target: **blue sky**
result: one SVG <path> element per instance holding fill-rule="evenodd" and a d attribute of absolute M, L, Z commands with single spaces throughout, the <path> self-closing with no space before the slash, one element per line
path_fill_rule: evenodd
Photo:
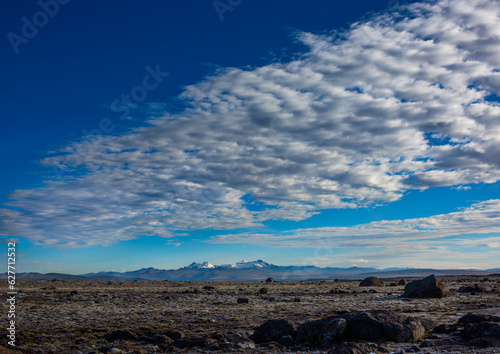
<path fill-rule="evenodd" d="M 500 24 L 498 3 L 490 0 L 457 0 L 424 2 L 370 1 L 349 2 L 233 0 L 177 2 L 43 1 L 9 4 L 0 15 L 2 34 L 2 107 L 0 195 L 0 234 L 4 240 L 17 239 L 20 271 L 83 273 L 104 270 L 134 270 L 142 267 L 175 268 L 204 260 L 219 264 L 255 258 L 282 265 L 464 268 L 500 268 L 500 126 L 498 122 L 500 86 Z"/>

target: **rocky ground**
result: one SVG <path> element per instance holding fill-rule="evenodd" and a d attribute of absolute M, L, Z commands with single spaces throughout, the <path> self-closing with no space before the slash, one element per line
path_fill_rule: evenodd
<path fill-rule="evenodd" d="M 102 353 L 224 352 L 263 352 L 368 353 L 411 352 L 438 353 L 499 353 L 500 324 L 495 317 L 462 317 L 468 314 L 500 316 L 500 274 L 486 277 L 456 276 L 439 278 L 451 289 L 449 297 L 433 299 L 409 299 L 403 297 L 405 285 L 394 285 L 399 279 L 386 280 L 384 287 L 359 287 L 359 281 L 341 281 L 250 283 L 218 282 L 153 282 L 33 281 L 20 283 L 16 311 L 17 326 L 16 349 L 23 353 Z M 1 325 L 0 345 L 7 347 L 7 326 Z M 3 302 L 3 313 L 7 315 L 8 303 Z M 265 322 L 274 319 L 286 319 L 282 321 Z"/>

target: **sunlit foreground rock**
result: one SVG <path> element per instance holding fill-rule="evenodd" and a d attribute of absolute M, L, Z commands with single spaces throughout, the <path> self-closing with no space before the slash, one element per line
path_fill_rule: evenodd
<path fill-rule="evenodd" d="M 414 281 L 406 285 L 404 293 L 404 297 L 415 298 L 441 298 L 446 297 L 450 294 L 450 290 L 447 286 L 437 279 L 435 275 L 431 275 L 421 280 Z"/>

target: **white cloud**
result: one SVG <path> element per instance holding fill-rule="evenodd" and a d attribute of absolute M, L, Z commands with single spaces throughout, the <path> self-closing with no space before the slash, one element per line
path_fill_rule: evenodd
<path fill-rule="evenodd" d="M 354 265 L 361 263 L 368 263 L 371 261 L 361 258 L 359 259 L 351 259 L 350 262 L 356 264 Z"/>
<path fill-rule="evenodd" d="M 182 96 L 193 107 L 180 114 L 151 119 L 148 125 L 121 136 L 106 136 L 91 143 L 75 143 L 44 162 L 71 171 L 84 168 L 88 174 L 63 181 L 53 181 L 43 188 L 16 191 L 10 195 L 12 209 L 0 211 L 2 234 L 28 237 L 36 243 L 61 247 L 77 247 L 100 244 L 109 244 L 143 235 L 176 236 L 177 232 L 203 228 L 232 229 L 258 226 L 267 219 L 301 220 L 324 208 L 352 208 L 397 200 L 409 189 L 496 182 L 500 179 L 498 156 L 500 143 L 499 105 L 484 99 L 490 93 L 500 94 L 500 22 L 498 3 L 493 0 L 454 0 L 409 5 L 406 18 L 397 14 L 376 16 L 367 22 L 355 24 L 348 32 L 329 36 L 304 33 L 299 37 L 311 50 L 297 60 L 247 70 L 230 68 L 187 88 Z M 276 207 L 260 212 L 249 210 L 241 198 L 247 194 L 267 205 Z M 356 243 L 356 231 L 362 236 L 368 231 L 359 226 L 348 241 Z"/>
<path fill-rule="evenodd" d="M 446 243 L 446 237 L 470 234 L 487 234 L 500 233 L 500 200 L 490 200 L 474 204 L 470 207 L 453 213 L 436 215 L 429 217 L 398 220 L 388 220 L 372 222 L 349 227 L 322 227 L 302 229 L 298 229 L 280 234 L 264 233 L 244 233 L 213 236 L 210 242 L 217 243 L 238 243 L 283 246 L 301 248 L 317 248 L 317 246 L 335 248 L 375 247 L 384 247 L 405 244 L 412 242 L 412 247 L 428 249 L 433 244 L 432 239 L 442 239 L 439 243 Z M 460 241 L 456 244 L 472 245 L 473 241 Z M 428 240 L 422 244 L 414 244 L 423 240 Z M 496 244 L 498 240 L 493 239 L 491 244 Z"/>

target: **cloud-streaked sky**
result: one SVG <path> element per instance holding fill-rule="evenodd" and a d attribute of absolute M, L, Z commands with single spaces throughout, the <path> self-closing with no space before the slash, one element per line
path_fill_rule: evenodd
<path fill-rule="evenodd" d="M 37 150 L 23 156 L 24 166 L 13 163 L 14 157 L 6 157 L 9 181 L 0 215 L 0 231 L 4 237 L 17 238 L 21 249 L 25 246 L 26 271 L 58 271 L 131 270 L 145 265 L 171 269 L 204 259 L 217 264 L 255 257 L 277 264 L 308 264 L 338 266 L 500 268 L 500 104 L 500 5 L 494 0 L 452 0 L 395 4 L 376 3 L 351 19 L 353 9 L 344 3 L 329 23 L 325 12 L 336 8 L 316 3 L 301 15 L 303 28 L 282 13 L 298 11 L 297 6 L 283 7 L 276 19 L 274 32 L 282 34 L 281 42 L 257 43 L 261 32 L 239 27 L 239 41 L 249 40 L 248 49 L 239 49 L 243 58 L 249 49 L 265 51 L 265 58 L 240 59 L 226 45 L 217 55 L 235 59 L 217 62 L 200 47 L 196 55 L 180 46 L 174 56 L 205 67 L 205 72 L 190 78 L 187 64 L 171 67 L 160 59 L 139 54 L 118 59 L 106 41 L 95 39 L 88 49 L 103 62 L 119 60 L 121 69 L 140 60 L 143 69 L 135 69 L 131 85 L 122 84 L 114 94 L 90 99 L 91 104 L 107 108 L 105 115 L 81 117 L 77 108 L 60 102 L 58 79 L 39 66 L 35 80 L 48 90 L 44 105 L 56 107 L 39 115 L 33 109 L 26 122 L 51 119 L 51 114 L 78 117 L 71 128 L 58 130 L 57 138 L 38 138 Z M 27 65 L 37 65 L 36 55 L 52 55 L 36 41 L 55 41 L 48 28 L 68 23 L 78 4 L 64 4 L 39 34 L 17 48 L 9 42 L 9 55 Z M 231 32 L 239 21 L 247 21 L 261 3 L 242 2 L 223 14 L 206 5 L 203 18 L 219 31 Z M 99 81 L 107 72 L 85 67 L 76 67 L 68 95 L 83 106 L 90 104 L 74 87 L 93 90 L 81 77 L 83 70 Z M 156 32 L 157 42 L 132 40 L 129 49 L 143 54 L 166 38 Z M 143 259 L 124 263 L 124 257 L 140 244 Z M 13 14 L 8 32 L 21 32 L 22 22 Z M 151 6 L 181 13 L 186 9 L 151 2 Z M 121 10 L 128 20 L 143 16 L 126 7 Z M 179 79 L 178 92 L 161 89 Z M 17 91 L 16 101 L 5 103 L 12 111 L 24 93 Z M 323 28 L 307 28 L 317 15 Z M 136 21 L 134 36 L 148 35 Z M 102 22 L 100 30 L 112 37 L 115 32 Z M 61 52 L 58 61 L 75 60 L 72 55 Z M 97 253 L 107 260 L 85 262 Z M 85 27 L 74 32 L 86 40 Z M 274 21 L 270 14 L 259 13 L 263 20 Z M 166 56 L 169 46 L 168 39 L 161 53 Z M 3 142 L 7 154 L 13 143 Z M 84 125 L 84 134 L 73 134 Z M 260 27 L 257 15 L 253 26 Z M 7 130 L 16 123 L 6 122 Z"/>

